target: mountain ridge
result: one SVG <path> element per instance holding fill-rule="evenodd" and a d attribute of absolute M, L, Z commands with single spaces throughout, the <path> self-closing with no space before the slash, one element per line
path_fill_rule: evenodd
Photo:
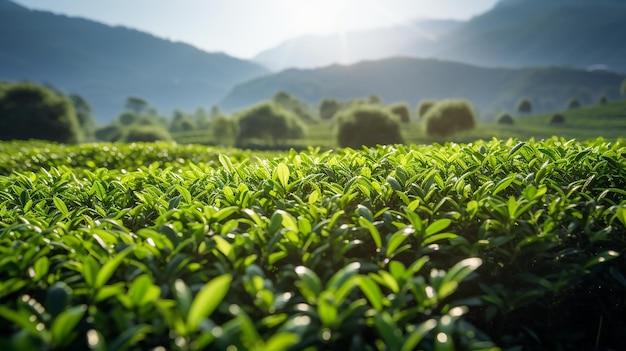
<path fill-rule="evenodd" d="M 125 96 L 138 96 L 146 99 L 163 112 L 177 108 L 192 109 L 199 107 L 208 107 L 226 94 L 233 85 L 268 73 L 264 67 L 252 62 L 232 57 L 222 53 L 208 53 L 186 43 L 171 41 L 137 30 L 119 26 L 111 26 L 83 18 L 60 15 L 45 11 L 31 10 L 6 0 L 0 0 L 0 47 L 4 48 L 0 54 L 0 80 L 29 80 L 49 83 L 64 91 L 81 94 L 91 102 L 100 121 L 107 122 L 122 110 Z"/>
<path fill-rule="evenodd" d="M 386 58 L 396 56 L 429 57 L 451 60 L 484 66 L 520 67 L 539 66 L 569 66 L 583 68 L 595 65 L 604 65 L 610 70 L 626 73 L 626 46 L 622 44 L 626 34 L 626 2 L 618 0 L 502 0 L 489 10 L 457 25 L 440 34 L 437 41 L 428 40 L 420 36 L 407 34 L 399 39 L 385 33 L 386 29 L 380 29 L 378 36 L 374 35 L 367 42 L 371 49 L 369 53 L 357 50 L 356 61 Z M 318 67 L 343 61 L 336 55 L 331 54 L 339 50 L 330 50 L 313 65 L 299 58 L 317 56 L 324 44 L 308 45 L 302 40 L 295 38 L 288 43 L 293 47 L 298 47 L 297 55 L 290 57 L 285 44 L 264 51 L 263 64 L 268 67 L 296 67 L 305 68 Z M 385 42 L 397 40 L 404 42 L 400 45 L 385 46 Z M 274 62 L 267 58 L 271 52 Z M 282 58 L 279 63 L 275 58 Z M 380 46 L 381 50 L 373 50 Z"/>
<path fill-rule="evenodd" d="M 365 61 L 352 65 L 335 65 L 312 69 L 290 69 L 254 79 L 238 85 L 219 103 L 227 111 L 237 110 L 270 98 L 278 91 L 284 90 L 312 105 L 317 105 L 324 98 L 347 100 L 366 97 L 376 93 L 386 102 L 405 102 L 412 106 L 424 99 L 466 98 L 485 114 L 494 114 L 504 111 L 513 111 L 518 100 L 527 97 L 533 100 L 537 112 L 548 112 L 562 109 L 569 98 L 577 98 L 584 104 L 595 103 L 603 94 L 612 100 L 620 98 L 619 87 L 625 76 L 616 73 L 600 71 L 594 72 L 571 68 L 489 68 L 445 60 L 399 57 L 374 61 Z"/>

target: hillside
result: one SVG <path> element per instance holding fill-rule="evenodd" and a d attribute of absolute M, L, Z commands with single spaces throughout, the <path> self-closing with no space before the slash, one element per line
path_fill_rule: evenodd
<path fill-rule="evenodd" d="M 41 11 L 30 10 L 6 0 L 0 1 L 0 80 L 27 80 L 49 83 L 69 93 L 79 93 L 91 102 L 100 122 L 107 122 L 122 109 L 125 98 L 131 95 L 145 98 L 163 112 L 168 113 L 174 108 L 193 109 L 202 106 L 207 107 L 225 95 L 232 85 L 266 73 L 264 67 L 220 53 L 208 53 L 186 44 L 164 40 L 142 32 L 122 27 L 112 27 L 88 20 L 63 16 Z"/>
<path fill-rule="evenodd" d="M 227 110 L 239 109 L 269 98 L 278 91 L 285 90 L 311 104 L 318 104 L 323 98 L 335 98 L 341 100 L 365 97 L 371 94 L 377 94 L 386 102 L 405 102 L 414 107 L 421 99 L 467 98 L 484 114 L 505 111 L 512 111 L 520 98 L 527 97 L 533 101 L 536 112 L 560 111 L 569 98 L 578 98 L 583 105 L 597 102 L 600 96 L 605 95 L 612 100 L 619 98 L 619 88 L 624 76 L 615 73 L 600 71 L 592 72 L 566 68 L 530 68 L 524 69 L 486 68 L 446 61 L 409 58 L 393 58 L 384 60 L 365 62 L 349 66 L 336 65 L 317 69 L 293 69 L 255 79 L 236 86 L 220 105 Z"/>
<path fill-rule="evenodd" d="M 465 22 L 455 22 L 451 25 L 445 22 L 416 22 L 412 26 L 379 29 L 360 33 L 348 33 L 347 40 L 341 41 L 339 36 L 311 37 L 296 38 L 260 54 L 254 59 L 268 67 L 291 67 L 310 68 L 336 63 L 351 63 L 361 60 L 398 56 L 431 57 L 487 66 L 511 67 L 548 66 L 571 66 L 585 69 L 591 66 L 605 67 L 612 71 L 626 72 L 626 48 L 623 44 L 626 33 L 626 2 L 619 0 L 503 0 L 492 9 Z"/>
<path fill-rule="evenodd" d="M 610 70 L 626 72 L 626 48 L 623 44 L 626 37 L 626 2 L 613 0 L 589 1 L 573 1 L 553 0 L 547 1 L 521 0 L 508 0 L 496 6 L 493 10 L 475 18 L 448 34 L 431 54 L 435 57 L 482 65 L 515 67 L 556 65 L 586 68 L 593 66 L 605 67 Z"/>

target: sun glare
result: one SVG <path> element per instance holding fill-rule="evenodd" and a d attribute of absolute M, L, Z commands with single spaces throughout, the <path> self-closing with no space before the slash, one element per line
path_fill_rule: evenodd
<path fill-rule="evenodd" d="M 343 30 L 346 14 L 350 1 L 348 0 L 284 0 L 284 8 L 286 9 L 288 20 L 293 28 L 297 28 L 302 32 L 314 34 L 322 34 L 340 32 Z"/>

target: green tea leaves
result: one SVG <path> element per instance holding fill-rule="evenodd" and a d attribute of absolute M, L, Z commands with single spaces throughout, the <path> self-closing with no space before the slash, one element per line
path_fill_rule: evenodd
<path fill-rule="evenodd" d="M 188 330 L 192 331 L 197 330 L 202 320 L 209 317 L 219 305 L 228 292 L 232 278 L 228 273 L 215 278 L 206 284 L 199 292 L 193 300 L 186 319 L 186 323 Z"/>

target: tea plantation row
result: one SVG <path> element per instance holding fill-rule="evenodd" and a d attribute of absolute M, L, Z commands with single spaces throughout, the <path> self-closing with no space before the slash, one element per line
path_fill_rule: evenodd
<path fill-rule="evenodd" d="M 256 155 L 234 149 L 226 155 L 216 148 L 158 144 L 60 146 L 26 142 L 0 144 L 0 254 L 0 350 L 444 350 L 622 350 L 626 331 L 626 147 L 623 140 L 582 142 L 553 139 L 541 141 L 494 140 L 463 145 L 388 146 L 369 149 Z"/>

